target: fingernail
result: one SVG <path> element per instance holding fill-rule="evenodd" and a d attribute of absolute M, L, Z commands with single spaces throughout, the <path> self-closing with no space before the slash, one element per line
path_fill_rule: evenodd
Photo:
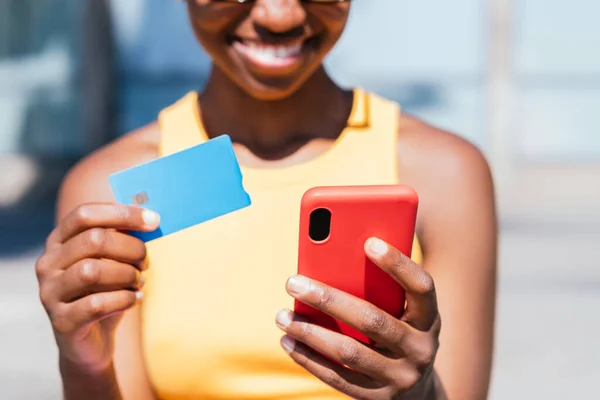
<path fill-rule="evenodd" d="M 152 211 L 148 210 L 143 210 L 142 213 L 142 218 L 144 222 L 144 224 L 150 227 L 156 227 L 159 225 L 160 221 L 160 216 L 156 213 Z"/>
<path fill-rule="evenodd" d="M 283 310 L 279 311 L 276 317 L 276 322 L 279 327 L 283 328 L 287 328 L 291 323 L 293 319 L 293 315 L 291 311 L 287 310 Z"/>
<path fill-rule="evenodd" d="M 304 277 L 300 276 L 293 276 L 288 280 L 287 289 L 290 295 L 300 295 L 304 294 L 308 292 L 310 288 L 310 283 L 308 279 Z"/>
<path fill-rule="evenodd" d="M 296 343 L 296 341 L 292 338 L 288 336 L 284 336 L 281 340 L 281 344 L 284 350 L 289 354 L 294 351 Z"/>
<path fill-rule="evenodd" d="M 137 291 L 135 295 L 136 295 L 136 299 L 139 304 L 143 299 L 144 295 L 144 293 L 142 291 Z"/>
<path fill-rule="evenodd" d="M 375 238 L 371 238 L 368 242 L 368 248 L 374 255 L 378 256 L 382 256 L 386 254 L 388 250 L 388 246 L 386 243 L 379 239 Z"/>
<path fill-rule="evenodd" d="M 142 274 L 140 274 L 139 283 L 139 284 L 138 288 L 141 289 L 145 286 L 146 280 L 145 276 Z"/>

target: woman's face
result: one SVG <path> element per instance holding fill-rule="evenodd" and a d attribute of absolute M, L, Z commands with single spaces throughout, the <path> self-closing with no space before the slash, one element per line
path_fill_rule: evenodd
<path fill-rule="evenodd" d="M 227 76 L 250 95 L 261 100 L 278 100 L 289 96 L 305 83 L 308 79 L 321 65 L 324 58 L 340 37 L 347 21 L 349 10 L 349 2 L 310 2 L 298 0 L 257 0 L 241 4 L 236 0 L 231 1 L 215 0 L 188 0 L 190 16 L 193 28 L 198 39 L 212 58 L 215 65 L 224 72 Z"/>

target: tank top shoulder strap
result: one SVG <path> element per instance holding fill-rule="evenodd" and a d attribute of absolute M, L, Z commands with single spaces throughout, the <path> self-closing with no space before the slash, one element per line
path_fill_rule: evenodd
<path fill-rule="evenodd" d="M 160 156 L 166 156 L 178 152 L 202 143 L 205 139 L 199 129 L 201 123 L 198 119 L 196 109 L 198 106 L 198 96 L 197 92 L 190 92 L 180 100 L 160 112 L 158 120 L 161 132 L 160 147 Z"/>
<path fill-rule="evenodd" d="M 397 103 L 385 99 L 375 94 L 366 92 L 361 89 L 355 89 L 355 97 L 354 106 L 346 130 L 346 146 L 351 148 L 350 152 L 359 155 L 374 157 L 370 162 L 378 162 L 380 171 L 387 176 L 389 181 L 397 181 L 397 171 L 398 167 L 397 158 L 397 142 L 399 127 L 400 107 Z"/>
<path fill-rule="evenodd" d="M 388 100 L 372 93 L 368 93 L 364 95 L 367 103 L 365 107 L 366 111 L 369 115 L 372 133 L 384 140 L 386 144 L 392 146 L 393 154 L 396 155 L 396 149 L 401 109 L 399 104 L 393 101 Z"/>

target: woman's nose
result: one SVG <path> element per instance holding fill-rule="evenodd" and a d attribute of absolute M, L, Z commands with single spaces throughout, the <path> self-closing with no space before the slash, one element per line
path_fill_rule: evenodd
<path fill-rule="evenodd" d="M 258 0 L 255 5 L 252 11 L 254 22 L 262 28 L 272 33 L 279 34 L 295 31 L 302 27 L 307 17 L 306 12 L 300 1 L 301 0 Z"/>

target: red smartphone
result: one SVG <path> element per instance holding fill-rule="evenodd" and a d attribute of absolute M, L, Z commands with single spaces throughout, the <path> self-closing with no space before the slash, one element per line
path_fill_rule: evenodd
<path fill-rule="evenodd" d="M 414 237 L 418 204 L 418 196 L 411 187 L 399 185 L 385 185 L 383 186 L 362 186 L 316 187 L 306 192 L 302 199 L 301 205 L 298 273 L 363 299 L 394 316 L 401 317 L 405 304 L 405 293 L 403 288 L 390 276 L 370 261 L 365 255 L 364 244 L 371 237 L 377 237 L 391 244 L 407 256 L 411 255 Z M 312 322 L 334 331 L 347 335 L 365 343 L 374 344 L 366 335 L 299 301 L 295 301 L 295 312 L 299 315 L 306 317 Z"/>

